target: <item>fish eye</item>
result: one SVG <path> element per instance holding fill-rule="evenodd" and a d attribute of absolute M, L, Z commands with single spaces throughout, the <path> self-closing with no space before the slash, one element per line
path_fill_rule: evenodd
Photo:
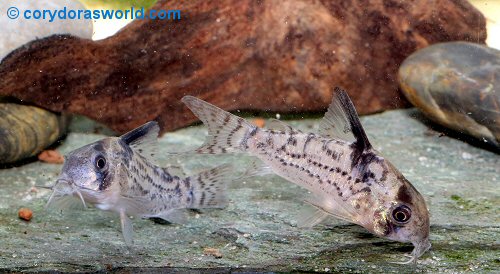
<path fill-rule="evenodd" d="M 97 156 L 95 160 L 95 165 L 99 170 L 104 169 L 106 165 L 106 161 L 104 157 L 102 156 Z"/>
<path fill-rule="evenodd" d="M 407 223 L 410 219 L 411 215 L 411 209 L 408 207 L 404 205 L 401 205 L 397 207 L 392 211 L 392 217 L 395 222 L 399 224 L 403 224 Z"/>

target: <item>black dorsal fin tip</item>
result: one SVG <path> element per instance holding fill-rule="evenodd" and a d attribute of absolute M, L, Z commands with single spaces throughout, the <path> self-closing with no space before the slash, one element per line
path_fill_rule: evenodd
<path fill-rule="evenodd" d="M 150 121 L 146 123 L 122 135 L 121 138 L 127 145 L 130 145 L 134 143 L 140 139 L 143 138 L 149 134 L 153 134 L 156 139 L 157 136 L 159 131 L 159 127 L 157 122 L 155 121 Z"/>
<path fill-rule="evenodd" d="M 356 149 L 360 151 L 364 151 L 368 150 L 372 147 L 364 130 L 359 119 L 359 117 L 353 104 L 346 91 L 339 87 L 335 87 L 334 92 L 334 96 L 333 101 L 338 100 L 342 107 L 348 120 L 350 129 L 355 138 L 354 145 Z"/>
<path fill-rule="evenodd" d="M 157 140 L 159 132 L 159 127 L 157 121 L 150 121 L 120 136 L 120 142 L 127 146 L 128 149 L 131 149 L 149 160 L 154 162 L 153 156 L 157 150 Z"/>

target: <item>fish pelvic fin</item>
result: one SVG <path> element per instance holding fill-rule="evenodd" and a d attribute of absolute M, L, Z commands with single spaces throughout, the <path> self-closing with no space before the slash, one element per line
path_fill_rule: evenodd
<path fill-rule="evenodd" d="M 245 171 L 240 177 L 240 178 L 245 179 L 249 177 L 260 176 L 272 175 L 275 174 L 271 167 L 267 165 L 259 159 L 256 157 L 252 157 L 252 158 L 248 164 Z"/>
<path fill-rule="evenodd" d="M 234 115 L 198 98 L 191 96 L 184 96 L 182 100 L 188 107 L 208 128 L 208 135 L 206 141 L 200 148 L 196 149 L 196 153 L 209 154 L 217 154 L 244 151 L 249 148 L 247 143 L 250 138 L 255 135 L 258 130 L 258 127 L 253 125 L 244 119 Z"/>
<path fill-rule="evenodd" d="M 187 208 L 222 208 L 226 206 L 227 202 L 226 190 L 230 179 L 229 179 L 233 169 L 231 165 L 225 164 L 202 172 L 196 175 L 187 178 L 191 185 L 191 192 L 192 198 L 191 205 Z"/>
<path fill-rule="evenodd" d="M 183 209 L 175 209 L 173 210 L 169 210 L 169 211 L 154 215 L 144 215 L 141 217 L 146 218 L 160 218 L 169 223 L 176 224 L 186 224 L 188 221 L 189 217 L 189 213 Z"/>
<path fill-rule="evenodd" d="M 122 231 L 123 237 L 126 244 L 126 245 L 130 247 L 133 243 L 133 227 L 132 222 L 123 209 L 121 212 L 120 210 L 120 220 Z"/>

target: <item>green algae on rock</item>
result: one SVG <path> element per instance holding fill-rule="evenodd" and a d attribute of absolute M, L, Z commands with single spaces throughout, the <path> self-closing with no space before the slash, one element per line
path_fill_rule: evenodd
<path fill-rule="evenodd" d="M 64 115 L 59 115 L 34 106 L 29 106 L 12 103 L 0 103 L 0 164 L 10 164 L 36 155 L 59 139 L 66 133 L 68 118 Z"/>
<path fill-rule="evenodd" d="M 462 42 L 451 42 L 433 45 L 418 51 L 411 55 L 404 61 L 399 70 L 399 79 L 403 92 L 409 101 L 420 109 L 433 121 L 457 131 L 471 135 L 500 149 L 500 51 L 477 44 Z"/>

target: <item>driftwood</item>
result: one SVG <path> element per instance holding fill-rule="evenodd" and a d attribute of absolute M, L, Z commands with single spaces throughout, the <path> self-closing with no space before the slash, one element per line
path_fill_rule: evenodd
<path fill-rule="evenodd" d="M 427 0 L 405 1 L 378 0 L 320 1 L 293 0 L 273 1 L 238 0 L 208 1 L 196 0 L 182 1 L 158 1 L 154 9 L 181 9 L 182 19 L 177 21 L 159 20 L 137 20 L 106 40 L 94 41 L 66 36 L 54 36 L 33 42 L 16 50 L 4 59 L 0 65 L 0 94 L 13 96 L 51 110 L 82 114 L 99 121 L 120 132 L 133 128 L 149 120 L 158 120 L 163 132 L 191 124 L 196 119 L 180 101 L 181 97 L 188 94 L 197 96 L 228 110 L 243 109 L 287 112 L 324 110 L 330 101 L 332 87 L 339 85 L 347 89 L 360 113 L 365 114 L 404 106 L 408 104 L 398 90 L 397 71 L 402 61 L 415 50 L 437 42 L 459 40 L 484 43 L 486 37 L 485 18 L 465 0 Z"/>

